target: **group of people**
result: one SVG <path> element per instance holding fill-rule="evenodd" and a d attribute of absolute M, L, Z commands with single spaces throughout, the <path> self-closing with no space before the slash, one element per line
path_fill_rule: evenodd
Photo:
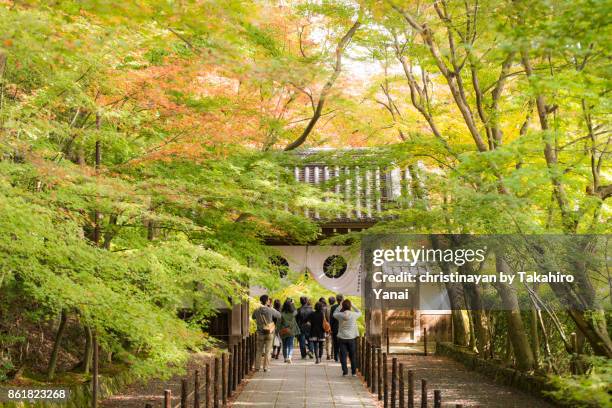
<path fill-rule="evenodd" d="M 322 297 L 312 307 L 311 300 L 306 297 L 300 297 L 300 307 L 295 306 L 293 299 L 287 298 L 283 304 L 279 299 L 273 301 L 267 294 L 260 297 L 261 306 L 255 310 L 252 317 L 256 321 L 257 331 L 257 356 L 255 364 L 256 371 L 260 371 L 263 361 L 263 370 L 268 372 L 271 358 L 278 359 L 282 350 L 285 363 L 291 364 L 295 337 L 297 338 L 302 359 L 315 359 L 315 364 L 320 364 L 325 350 L 327 360 L 340 361 L 343 375 L 348 375 L 347 357 L 350 362 L 352 375 L 356 374 L 357 367 L 356 354 L 356 339 L 359 335 L 357 320 L 362 313 L 348 300 L 339 294 L 326 299 Z"/>

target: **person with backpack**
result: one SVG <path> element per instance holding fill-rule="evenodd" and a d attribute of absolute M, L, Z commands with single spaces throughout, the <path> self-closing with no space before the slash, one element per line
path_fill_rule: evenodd
<path fill-rule="evenodd" d="M 333 315 L 338 322 L 338 332 L 337 336 L 339 348 L 340 359 L 343 376 L 348 375 L 347 356 L 350 359 L 352 375 L 355 376 L 358 365 L 356 358 L 356 339 L 359 335 L 357 324 L 357 319 L 361 316 L 361 312 L 351 304 L 350 300 L 346 299 L 341 303 L 341 308 L 337 308 Z"/>
<path fill-rule="evenodd" d="M 336 303 L 332 305 L 331 298 L 330 299 L 330 306 L 331 304 L 330 313 L 331 317 L 330 319 L 330 323 L 332 331 L 331 335 L 332 339 L 332 351 L 334 360 L 337 362 L 339 361 L 339 348 L 337 336 L 338 332 L 338 322 L 334 316 L 335 311 L 339 308 L 344 299 L 342 294 L 337 294 L 335 299 Z"/>
<path fill-rule="evenodd" d="M 263 368 L 264 372 L 269 370 L 270 357 L 275 333 L 275 328 L 274 319 L 281 319 L 281 314 L 270 306 L 271 304 L 271 300 L 268 295 L 265 294 L 260 297 L 261 306 L 253 312 L 252 317 L 255 320 L 257 328 L 257 347 L 255 363 L 255 367 L 256 371 L 259 371 L 263 359 Z"/>
<path fill-rule="evenodd" d="M 315 363 L 320 364 L 323 350 L 323 346 L 328 330 L 331 330 L 325 316 L 323 304 L 320 302 L 316 302 L 314 312 L 310 313 L 307 318 L 307 321 L 310 325 L 309 341 L 313 345 L 315 358 L 316 358 Z"/>
<path fill-rule="evenodd" d="M 292 299 L 288 298 L 284 303 L 281 310 L 281 317 L 278 328 L 278 333 L 282 340 L 282 350 L 285 363 L 292 364 L 292 355 L 295 336 L 299 334 L 299 329 L 295 318 L 297 314 L 295 306 Z"/>
<path fill-rule="evenodd" d="M 307 357 L 314 358 L 313 349 L 313 345 L 309 342 L 310 330 L 310 324 L 307 320 L 307 318 L 313 311 L 308 298 L 303 295 L 300 299 L 301 307 L 297 311 L 296 320 L 300 330 L 298 338 L 299 342 L 301 357 L 303 360 Z"/>

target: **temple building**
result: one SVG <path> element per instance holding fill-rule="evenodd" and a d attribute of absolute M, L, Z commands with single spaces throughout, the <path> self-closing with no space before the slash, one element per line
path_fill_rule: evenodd
<path fill-rule="evenodd" d="M 338 246 L 324 245 L 319 240 L 306 245 L 278 242 L 269 243 L 281 255 L 278 261 L 294 272 L 308 274 L 324 287 L 336 293 L 347 295 L 361 296 L 364 304 L 369 304 L 365 311 L 366 335 L 380 344 L 388 344 L 395 349 L 410 351 L 421 344 L 426 327 L 428 340 L 449 341 L 451 336 L 450 306 L 444 285 L 415 283 L 408 288 L 409 297 L 399 308 L 396 302 L 372 302 L 373 294 L 366 278 L 360 250 L 348 246 Z M 320 223 L 323 237 L 365 230 L 387 215 L 384 210 L 392 206 L 399 207 L 411 206 L 414 184 L 418 178 L 413 178 L 410 169 L 391 165 L 383 167 L 360 159 L 359 166 L 344 166 L 331 164 L 326 157 L 318 163 L 311 158 L 318 150 L 310 150 L 300 154 L 305 158 L 303 165 L 297 165 L 289 170 L 298 182 L 312 184 L 336 193 L 346 202 L 348 210 L 326 217 L 311 209 L 302 209 L 307 216 Z M 416 269 L 400 264 L 384 266 L 398 272 L 407 270 L 417 274 L 428 265 L 417 265 Z M 412 166 L 412 171 L 426 171 L 422 166 Z"/>

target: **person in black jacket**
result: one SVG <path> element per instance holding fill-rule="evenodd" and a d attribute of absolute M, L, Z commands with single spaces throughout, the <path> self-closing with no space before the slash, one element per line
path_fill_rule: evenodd
<path fill-rule="evenodd" d="M 303 296 L 300 299 L 301 307 L 297 310 L 296 321 L 300 330 L 298 338 L 302 360 L 306 358 L 306 356 L 313 358 L 313 345 L 309 342 L 310 330 L 310 324 L 307 320 L 307 318 L 313 311 L 313 310 L 307 297 Z"/>
<path fill-rule="evenodd" d="M 326 313 L 325 311 L 326 318 L 331 328 L 333 318 L 332 313 L 332 308 L 335 304 L 336 300 L 334 296 L 330 296 L 328 299 L 328 304 L 326 307 Z M 333 351 L 332 342 L 333 338 L 333 334 L 330 332 L 326 338 L 325 344 L 325 348 L 327 356 L 327 360 L 332 360 Z"/>
<path fill-rule="evenodd" d="M 339 360 L 339 345 L 337 337 L 339 325 L 339 322 L 333 316 L 335 311 L 341 304 L 344 299 L 343 294 L 337 294 L 336 299 L 336 303 L 331 306 L 330 313 L 330 323 L 332 331 L 332 342 L 333 356 L 335 361 L 338 362 Z M 330 303 L 331 305 L 331 298 Z"/>
<path fill-rule="evenodd" d="M 279 335 L 278 330 L 278 326 L 281 318 L 273 318 L 274 322 L 276 326 L 275 336 L 273 342 L 272 358 L 278 359 L 281 351 L 282 345 L 282 341 Z M 281 312 L 281 303 L 280 299 L 275 299 L 273 303 L 273 307 L 276 311 Z"/>
<path fill-rule="evenodd" d="M 307 321 L 310 325 L 310 329 L 309 338 L 310 342 L 313 346 L 316 359 L 315 363 L 318 364 L 321 362 L 323 347 L 326 335 L 323 325 L 325 318 L 322 302 L 316 302 L 314 312 L 310 313 L 307 318 Z"/>

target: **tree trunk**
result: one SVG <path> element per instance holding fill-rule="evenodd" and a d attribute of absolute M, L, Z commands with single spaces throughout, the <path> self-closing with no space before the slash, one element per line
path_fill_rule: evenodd
<path fill-rule="evenodd" d="M 83 367 L 83 372 L 87 374 L 90 372 L 91 364 L 93 356 L 93 338 L 91 328 L 88 326 L 84 326 L 86 341 L 82 367 Z"/>
<path fill-rule="evenodd" d="M 115 214 L 111 214 L 109 217 L 109 222 L 107 231 L 104 233 L 104 237 L 103 248 L 107 250 L 111 249 L 110 248 L 111 242 L 114 236 L 115 236 L 115 232 L 113 228 L 117 226 L 118 216 Z"/>
<path fill-rule="evenodd" d="M 535 366 L 534 357 L 522 318 L 515 289 L 506 283 L 498 282 L 493 285 L 501 298 L 503 307 L 507 318 L 508 326 L 508 336 L 512 345 L 513 352 L 516 359 L 517 368 L 522 371 L 527 371 L 532 370 Z M 496 272 L 499 273 L 509 274 L 509 269 L 502 255 L 498 253 L 496 255 Z"/>
<path fill-rule="evenodd" d="M 470 310 L 471 310 L 474 334 L 476 342 L 476 348 L 479 355 L 484 358 L 488 358 L 490 354 L 490 343 L 489 324 L 488 319 L 484 310 L 484 305 L 482 300 L 481 289 L 480 287 L 472 283 L 463 283 L 464 294 Z M 459 268 L 466 270 L 467 263 Z M 469 272 L 466 273 L 474 273 L 468 266 Z"/>
<path fill-rule="evenodd" d="M 466 347 L 469 343 L 470 330 L 469 323 L 469 318 L 465 310 L 465 302 L 462 285 L 454 283 L 445 283 L 451 308 L 451 315 L 453 327 L 453 343 Z M 431 234 L 430 239 L 433 249 L 442 249 L 442 244 L 436 234 Z M 445 275 L 450 275 L 451 271 L 448 262 L 439 262 L 439 265 Z M 413 179 L 417 184 L 421 184 L 415 171 Z M 423 195 L 417 198 L 422 199 Z"/>
<path fill-rule="evenodd" d="M 574 267 L 573 274 L 576 282 L 570 283 L 548 283 L 557 297 L 565 307 L 567 312 L 591 346 L 595 355 L 612 358 L 612 341 L 609 336 L 605 311 L 596 304 L 594 290 L 590 282 L 586 265 L 584 262 L 570 258 L 566 262 Z M 547 251 L 545 246 L 536 244 L 535 248 L 539 254 L 538 259 L 541 273 L 560 270 L 552 261 L 554 255 Z M 592 247 L 591 237 L 579 238 L 574 236 L 569 238 L 574 246 L 570 246 L 575 256 L 581 257 L 589 253 L 589 248 Z"/>
<path fill-rule="evenodd" d="M 101 164 L 101 142 L 98 138 L 95 142 L 95 156 L 94 161 L 95 159 L 94 165 L 96 172 L 100 170 L 99 169 Z M 97 131 L 98 130 L 99 131 L 101 127 L 101 117 L 100 113 L 96 113 L 95 126 Z"/>
<path fill-rule="evenodd" d="M 48 369 L 47 376 L 50 381 L 54 379 L 57 366 L 57 361 L 62 339 L 64 334 L 67 322 L 67 312 L 63 309 L 61 313 L 59 326 L 57 331 L 50 359 Z"/>
<path fill-rule="evenodd" d="M 589 342 L 595 354 L 600 356 L 604 356 L 608 358 L 612 358 L 612 342 L 610 339 L 607 329 L 605 312 L 601 310 L 568 310 L 568 313 L 575 323 L 578 328 Z"/>
<path fill-rule="evenodd" d="M 93 212 L 94 223 L 92 237 L 92 241 L 97 248 L 100 244 L 101 232 L 100 223 L 100 219 L 101 215 L 97 210 Z"/>
<path fill-rule="evenodd" d="M 534 361 L 534 367 L 537 368 L 539 367 L 539 353 L 540 345 L 538 329 L 538 319 L 537 310 L 533 307 L 531 311 L 530 328 L 531 333 L 533 355 Z"/>
<path fill-rule="evenodd" d="M 451 307 L 451 315 L 453 327 L 453 343 L 462 346 L 467 346 L 469 343 L 470 330 L 469 323 L 469 317 L 466 310 L 463 309 L 461 300 L 463 299 L 460 292 L 461 288 L 458 284 L 447 284 L 446 287 L 449 296 Z"/>
<path fill-rule="evenodd" d="M 506 336 L 506 340 L 504 356 L 504 362 L 509 366 L 512 362 L 512 344 L 509 336 Z"/>

